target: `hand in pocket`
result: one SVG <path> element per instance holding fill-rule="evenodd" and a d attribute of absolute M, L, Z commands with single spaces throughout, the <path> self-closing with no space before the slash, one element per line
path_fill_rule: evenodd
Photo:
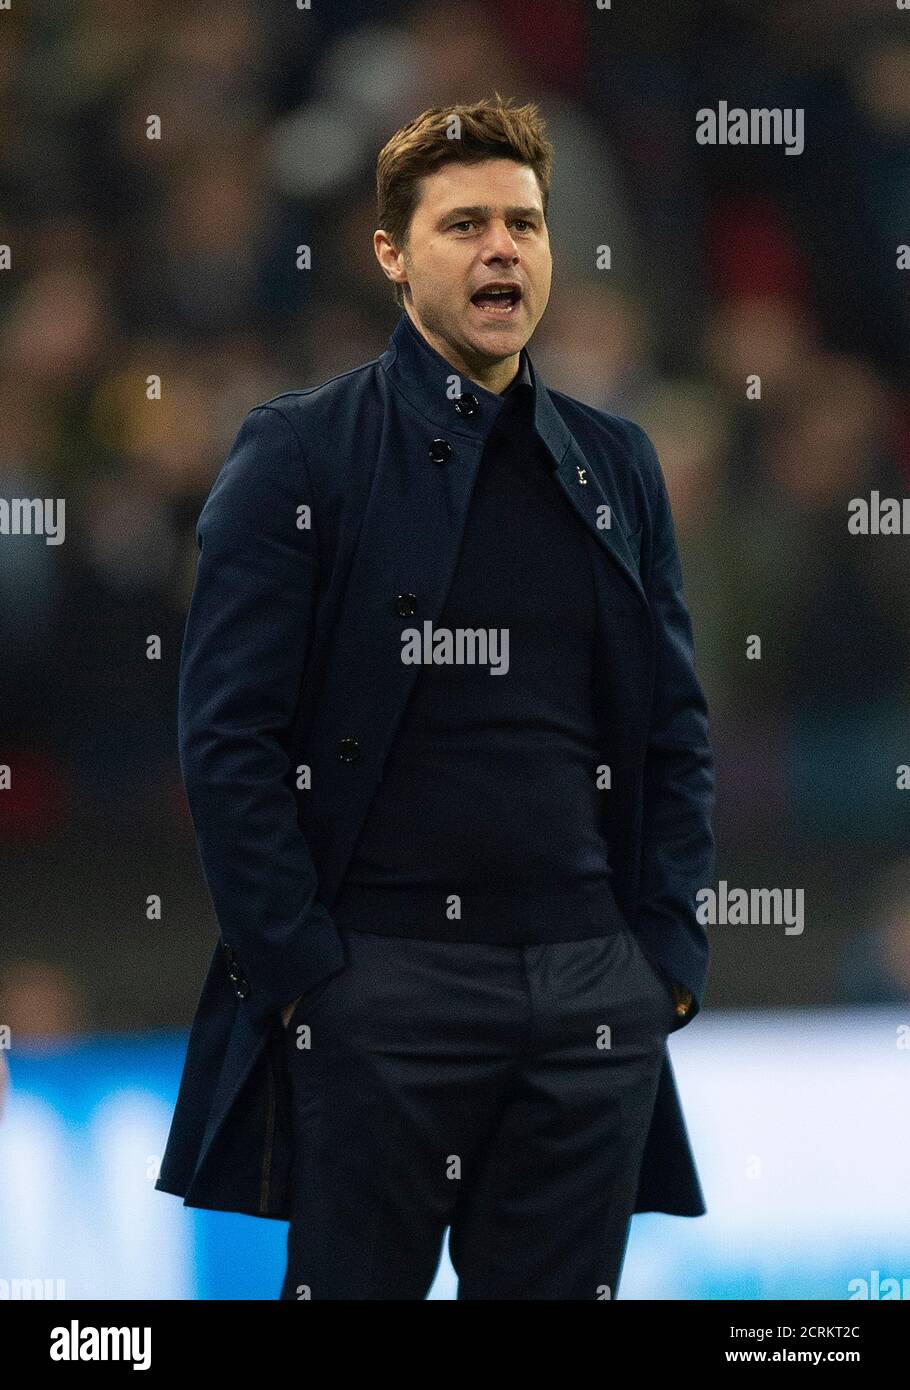
<path fill-rule="evenodd" d="M 312 1003 L 314 999 L 320 996 L 331 982 L 339 977 L 347 968 L 347 964 L 325 976 L 299 996 L 291 1003 L 283 1007 L 280 1011 L 283 1028 L 286 1033 L 302 1001 Z"/>
<path fill-rule="evenodd" d="M 281 1009 L 281 1019 L 285 1030 L 302 996 L 298 996 L 294 1001 Z"/>

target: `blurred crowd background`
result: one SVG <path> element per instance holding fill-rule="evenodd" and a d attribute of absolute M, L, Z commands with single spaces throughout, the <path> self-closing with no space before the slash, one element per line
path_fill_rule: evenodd
<path fill-rule="evenodd" d="M 391 133 L 427 107 L 494 94 L 539 102 L 557 150 L 549 222 L 555 262 L 552 301 L 529 350 L 547 384 L 645 425 L 668 478 L 718 765 L 717 876 L 736 886 L 805 888 L 805 932 L 797 938 L 776 927 L 714 927 L 707 1007 L 903 1001 L 910 990 L 910 792 L 897 790 L 897 765 L 910 761 L 910 570 L 907 537 L 849 535 L 848 500 L 910 491 L 910 272 L 897 270 L 897 246 L 910 240 L 910 19 L 889 0 L 823 0 L 615 1 L 610 11 L 580 0 L 458 0 L 389 4 L 376 0 L 84 0 L 66 6 L 36 0 L 0 15 L 0 242 L 11 247 L 11 267 L 0 276 L 0 497 L 65 497 L 66 544 L 0 537 L 0 761 L 13 767 L 13 786 L 0 795 L 2 918 L 0 1017 L 20 1036 L 188 1023 L 216 936 L 180 778 L 174 723 L 180 642 L 194 575 L 196 518 L 246 410 L 280 391 L 314 385 L 382 353 L 399 313 L 373 255 L 375 157 Z M 806 151 L 697 145 L 695 111 L 723 99 L 736 106 L 804 108 Z M 148 634 L 162 637 L 163 659 L 146 659 Z M 612 270 L 595 269 L 595 249 L 610 245 Z M 761 375 L 762 400 L 746 399 L 748 375 Z M 146 399 L 146 378 L 162 377 L 162 400 Z M 749 635 L 762 637 L 761 661 L 746 659 Z M 298 245 L 312 247 L 312 269 L 296 268 Z M 148 116 L 161 116 L 162 139 L 146 139 Z M 162 895 L 161 920 L 146 917 L 150 894 Z"/>

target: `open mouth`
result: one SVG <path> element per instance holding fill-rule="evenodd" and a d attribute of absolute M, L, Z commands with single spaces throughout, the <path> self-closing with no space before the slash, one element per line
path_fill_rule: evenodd
<path fill-rule="evenodd" d="M 512 284 L 499 286 L 492 284 L 485 287 L 472 296 L 471 302 L 480 312 L 491 317 L 507 318 L 514 313 L 522 298 L 522 292 L 519 286 Z"/>

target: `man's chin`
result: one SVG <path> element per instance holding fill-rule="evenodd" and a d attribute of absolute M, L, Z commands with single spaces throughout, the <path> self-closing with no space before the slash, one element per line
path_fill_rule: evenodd
<path fill-rule="evenodd" d="M 478 321 L 478 315 L 471 306 L 465 324 L 465 340 L 478 355 L 499 358 L 506 357 L 521 351 L 528 339 L 526 320 L 522 322 L 508 322 Z"/>

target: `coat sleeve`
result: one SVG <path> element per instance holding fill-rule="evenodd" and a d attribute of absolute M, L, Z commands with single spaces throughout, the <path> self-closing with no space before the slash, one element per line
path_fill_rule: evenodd
<path fill-rule="evenodd" d="M 654 694 L 644 766 L 641 875 L 636 930 L 644 951 L 672 978 L 690 990 L 694 1000 L 687 1016 L 691 1020 L 700 1008 L 707 970 L 708 942 L 704 926 L 697 920 L 695 894 L 711 883 L 714 867 L 714 761 L 709 735 L 707 703 L 695 671 L 692 623 L 683 595 L 683 581 L 674 526 L 664 476 L 654 447 L 644 431 L 640 431 L 644 473 L 652 500 L 652 532 L 651 561 L 645 575 L 646 592 L 654 619 L 656 654 Z"/>
<path fill-rule="evenodd" d="M 312 504 L 305 462 L 290 422 L 273 406 L 257 406 L 247 415 L 200 514 L 196 532 L 199 556 L 182 649 L 177 707 L 180 761 L 203 871 L 219 925 L 226 968 L 242 1006 L 255 1021 L 263 1020 L 345 963 L 342 942 L 329 913 L 317 897 L 318 875 L 298 821 L 288 751 L 311 631 L 318 568 L 314 526 L 298 526 L 301 504 Z"/>

